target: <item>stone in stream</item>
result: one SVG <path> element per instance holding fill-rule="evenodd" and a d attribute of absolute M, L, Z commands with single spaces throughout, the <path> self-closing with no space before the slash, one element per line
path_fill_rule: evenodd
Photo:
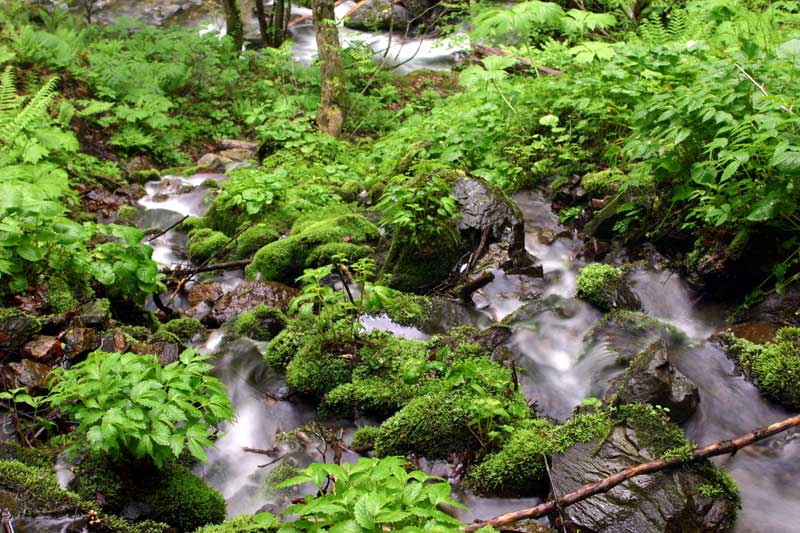
<path fill-rule="evenodd" d="M 711 486 L 711 476 L 699 469 L 680 468 L 635 477 L 610 490 L 562 509 L 557 515 L 551 516 L 551 523 L 563 525 L 565 531 L 616 533 L 717 532 L 729 531 L 736 514 L 735 502 L 718 491 L 708 496 L 702 494 L 700 488 Z M 573 446 L 562 454 L 554 454 L 550 471 L 553 490 L 560 495 L 576 490 L 583 485 L 597 481 L 639 464 L 659 458 L 642 441 L 642 435 L 628 427 L 618 424 L 602 442 L 598 439 Z"/>
<path fill-rule="evenodd" d="M 784 325 L 796 326 L 800 325 L 800 314 L 797 313 L 800 308 L 800 283 L 794 283 L 788 287 L 780 294 L 776 291 L 767 295 L 765 299 L 747 310 L 741 318 L 740 322 L 766 322 Z"/>
<path fill-rule="evenodd" d="M 629 366 L 626 373 L 614 382 L 606 394 L 605 402 L 617 404 L 647 403 L 668 408 L 670 419 L 677 424 L 686 420 L 696 411 L 700 399 L 697 386 L 676 368 L 670 360 L 669 353 L 663 340 L 657 340 L 636 356 Z"/>
<path fill-rule="evenodd" d="M 399 31 L 403 31 L 412 18 L 408 9 L 404 6 L 395 2 L 394 0 L 368 0 L 363 4 L 359 3 L 353 12 L 349 14 L 345 22 L 345 26 L 353 29 L 370 30 L 387 30 L 393 28 Z"/>
<path fill-rule="evenodd" d="M 30 338 L 41 330 L 41 324 L 38 319 L 15 308 L 0 308 L 0 350 L 7 350 L 16 351 L 27 342 Z"/>
<path fill-rule="evenodd" d="M 224 295 L 224 290 L 221 284 L 217 282 L 210 282 L 212 283 L 197 284 L 193 285 L 189 291 L 187 297 L 189 305 L 193 308 L 203 302 L 209 303 L 213 303 Z"/>
<path fill-rule="evenodd" d="M 220 298 L 214 305 L 212 310 L 203 320 L 210 325 L 219 326 L 241 314 L 262 305 L 266 305 L 287 312 L 290 301 L 299 294 L 298 290 L 275 281 L 245 281 L 232 291 Z"/>
<path fill-rule="evenodd" d="M 508 246 L 508 253 L 511 254 L 519 250 L 524 250 L 525 244 L 524 220 L 519 207 L 500 190 L 482 179 L 471 177 L 460 177 L 455 182 L 452 193 L 457 200 L 460 216 L 455 223 L 465 241 L 478 245 L 485 230 L 489 232 L 489 239 L 487 243 L 496 242 L 505 242 Z"/>

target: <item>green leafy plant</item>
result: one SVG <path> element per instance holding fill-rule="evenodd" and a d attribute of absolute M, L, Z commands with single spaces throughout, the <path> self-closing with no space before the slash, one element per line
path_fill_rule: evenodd
<path fill-rule="evenodd" d="M 159 468 L 170 458 L 177 458 L 186 447 L 196 459 L 207 460 L 203 448 L 211 445 L 211 433 L 217 424 L 233 419 L 233 410 L 221 382 L 208 374 L 213 367 L 206 362 L 209 358 L 190 349 L 181 353 L 179 360 L 162 367 L 156 355 L 147 355 L 94 352 L 84 361 L 67 370 L 59 369 L 54 374 L 49 403 L 78 424 L 76 433 L 83 436 L 92 450 L 120 458 L 150 459 Z"/>
<path fill-rule="evenodd" d="M 465 508 L 450 497 L 451 488 L 449 483 L 418 470 L 407 472 L 405 459 L 398 457 L 388 457 L 380 459 L 361 458 L 356 464 L 313 464 L 303 470 L 301 475 L 281 483 L 278 487 L 289 487 L 313 482 L 322 493 L 319 497 L 307 496 L 304 503 L 295 504 L 283 511 L 287 515 L 300 515 L 298 520 L 284 524 L 280 530 L 287 533 L 295 531 L 356 531 L 380 533 L 387 528 L 400 531 L 435 530 L 439 528 L 457 528 L 461 523 L 439 509 L 438 505 Z"/>

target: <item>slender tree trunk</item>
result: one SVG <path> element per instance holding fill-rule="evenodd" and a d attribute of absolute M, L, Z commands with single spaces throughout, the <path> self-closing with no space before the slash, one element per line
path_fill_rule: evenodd
<path fill-rule="evenodd" d="M 241 14 L 236 0 L 222 0 L 226 21 L 226 30 L 228 35 L 234 40 L 234 44 L 237 54 L 242 48 L 244 40 L 244 34 Z"/>
<path fill-rule="evenodd" d="M 317 119 L 318 127 L 322 131 L 337 137 L 341 134 L 345 118 L 346 98 L 344 71 L 340 44 L 334 16 L 334 0 L 312 0 L 312 14 L 319 56 L 321 84 L 321 99 Z"/>
<path fill-rule="evenodd" d="M 261 39 L 263 46 L 270 46 L 270 41 L 268 33 L 269 31 L 269 26 L 264 5 L 264 0 L 254 0 L 255 4 Z"/>
<path fill-rule="evenodd" d="M 285 18 L 287 18 L 286 9 L 285 10 L 284 0 L 274 0 L 273 7 L 273 34 L 271 46 L 276 47 L 280 47 L 285 38 Z"/>

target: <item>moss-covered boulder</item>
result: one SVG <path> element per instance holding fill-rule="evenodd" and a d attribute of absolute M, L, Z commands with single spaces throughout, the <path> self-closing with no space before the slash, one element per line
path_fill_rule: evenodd
<path fill-rule="evenodd" d="M 321 342 L 314 319 L 299 318 L 290 321 L 286 327 L 270 341 L 266 348 L 264 356 L 267 366 L 280 372 L 285 372 L 287 366 L 295 355 L 304 345 L 313 343 L 318 345 L 318 350 L 322 349 Z"/>
<path fill-rule="evenodd" d="M 321 345 L 316 343 L 305 343 L 286 366 L 286 382 L 294 390 L 307 395 L 321 397 L 338 386 L 350 381 L 352 370 L 350 362 L 342 354 L 323 350 Z"/>
<path fill-rule="evenodd" d="M 269 244 L 259 250 L 254 257 L 253 261 L 245 270 L 248 279 L 276 280 L 285 283 L 293 283 L 306 267 L 311 266 L 309 258 L 317 260 L 322 256 L 321 252 L 314 252 L 317 248 L 335 243 L 348 243 L 352 245 L 364 245 L 377 241 L 380 236 L 378 229 L 363 216 L 353 213 L 349 213 L 295 225 L 289 237 Z"/>
<path fill-rule="evenodd" d="M 410 243 L 394 243 L 396 257 L 392 269 L 391 287 L 406 292 L 425 292 L 445 280 L 454 268 L 463 254 L 462 242 L 458 234 L 449 232 L 441 234 L 436 242 L 425 245 L 421 248 Z"/>
<path fill-rule="evenodd" d="M 595 172 L 591 172 L 584 175 L 581 180 L 581 187 L 589 194 L 602 197 L 617 192 L 619 186 L 625 178 L 625 174 L 616 168 L 612 168 Z"/>
<path fill-rule="evenodd" d="M 339 416 L 352 417 L 361 414 L 385 418 L 395 413 L 414 397 L 416 389 L 398 379 L 365 378 L 367 379 L 354 379 L 352 382 L 341 384 L 326 394 L 320 407 L 323 413 Z"/>
<path fill-rule="evenodd" d="M 0 349 L 17 350 L 41 330 L 41 322 L 35 317 L 25 313 L 15 308 L 0 308 Z"/>
<path fill-rule="evenodd" d="M 625 278 L 625 273 L 622 268 L 599 263 L 593 263 L 582 268 L 579 273 L 577 283 L 577 296 L 589 302 L 604 311 L 611 311 L 616 309 L 637 310 L 641 308 L 641 303 L 638 298 L 629 287 Z"/>
<path fill-rule="evenodd" d="M 196 337 L 203 337 L 206 333 L 206 328 L 196 318 L 190 317 L 185 317 L 171 320 L 163 325 L 161 329 L 173 335 L 181 342 L 185 343 Z"/>
<path fill-rule="evenodd" d="M 264 341 L 268 341 L 272 339 L 282 331 L 286 325 L 287 320 L 285 315 L 279 310 L 265 305 L 261 305 L 250 311 L 247 311 L 238 316 L 234 321 L 231 329 L 234 334 L 239 337 L 247 337 L 255 340 Z"/>
<path fill-rule="evenodd" d="M 79 505 L 79 499 L 75 494 L 61 489 L 52 471 L 41 467 L 27 465 L 17 460 L 0 460 L 0 497 L 2 507 L 9 509 L 15 516 L 34 516 L 52 514 L 66 514 Z"/>
<path fill-rule="evenodd" d="M 292 299 L 301 293 L 296 289 L 275 281 L 245 281 L 213 302 L 213 308 L 209 314 L 204 317 L 203 321 L 211 326 L 220 326 L 246 312 L 263 305 L 268 306 L 286 312 Z"/>
<path fill-rule="evenodd" d="M 203 262 L 208 260 L 213 257 L 221 260 L 226 257 L 226 251 L 224 248 L 230 239 L 224 233 L 207 228 L 199 228 L 189 232 L 189 240 L 187 246 L 187 252 L 192 261 L 197 262 Z"/>
<path fill-rule="evenodd" d="M 233 255 L 233 259 L 242 259 L 249 258 L 264 246 L 279 239 L 280 234 L 272 225 L 264 223 L 260 223 L 252 226 L 243 232 L 236 239 L 236 246 Z"/>
<path fill-rule="evenodd" d="M 229 519 L 220 524 L 212 525 L 208 525 L 195 530 L 195 533 L 276 533 L 281 524 L 281 520 L 269 512 L 265 512 L 252 515 L 243 515 Z"/>
<path fill-rule="evenodd" d="M 728 355 L 736 361 L 744 373 L 759 389 L 764 395 L 771 400 L 793 409 L 800 407 L 800 327 L 787 327 L 779 330 L 773 343 L 758 344 L 744 339 L 729 336 L 725 341 Z"/>

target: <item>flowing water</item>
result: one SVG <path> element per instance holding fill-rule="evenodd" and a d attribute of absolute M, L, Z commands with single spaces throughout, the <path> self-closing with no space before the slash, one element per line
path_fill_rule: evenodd
<path fill-rule="evenodd" d="M 525 215 L 527 249 L 539 258 L 544 270 L 544 279 L 512 276 L 496 271 L 495 280 L 476 294 L 477 309 L 461 314 L 462 319 L 483 327 L 505 318 L 514 331 L 508 344 L 522 372 L 522 389 L 542 414 L 563 421 L 585 397 L 604 395 L 610 379 L 624 371 L 604 338 L 588 334 L 602 314 L 574 297 L 577 272 L 584 263 L 578 258 L 584 243 L 562 226 L 541 194 L 527 191 L 514 197 Z M 209 462 L 197 471 L 227 498 L 230 514 L 279 509 L 287 494 L 269 494 L 264 491 L 264 479 L 282 463 L 303 466 L 321 459 L 323 450 L 278 440 L 279 432 L 289 431 L 314 419 L 314 407 L 293 398 L 282 377 L 265 368 L 262 358 L 264 344 L 246 340 L 227 341 L 223 330 L 218 330 L 198 349 L 217 355 L 218 374 L 227 385 L 238 417 L 209 453 Z M 736 373 L 733 365 L 708 337 L 724 325 L 724 308 L 698 302 L 682 277 L 656 266 L 636 269 L 629 277 L 646 313 L 677 326 L 689 339 L 676 354 L 677 367 L 700 388 L 700 408 L 684 426 L 689 438 L 701 446 L 729 438 L 786 417 L 788 412 L 764 400 L 755 387 Z M 794 504 L 800 485 L 800 445 L 796 433 L 788 433 L 720 460 L 720 464 L 740 483 L 743 505 L 735 531 L 789 531 L 800 519 L 800 509 Z M 162 210 L 166 205 L 177 215 L 202 213 L 205 204 L 199 188 L 188 190 L 202 183 L 208 175 L 188 178 L 171 177 L 147 186 L 148 195 L 139 203 L 149 209 Z M 471 510 L 457 514 L 463 520 L 485 517 L 535 504 L 535 499 L 482 498 L 457 490 L 456 494 Z M 184 260 L 185 237 L 173 231 L 153 242 L 156 257 L 171 261 Z M 392 323 L 386 316 L 364 318 L 366 329 L 382 329 L 411 338 L 428 338 L 426 333 Z M 450 464 L 422 463 L 432 472 L 447 478 L 452 474 Z M 368 420 L 342 423 L 346 436 Z M 240 274 L 226 274 L 228 290 L 242 280 Z M 270 455 L 245 452 L 242 447 L 270 450 Z M 358 457 L 347 453 L 342 459 L 353 462 Z"/>

